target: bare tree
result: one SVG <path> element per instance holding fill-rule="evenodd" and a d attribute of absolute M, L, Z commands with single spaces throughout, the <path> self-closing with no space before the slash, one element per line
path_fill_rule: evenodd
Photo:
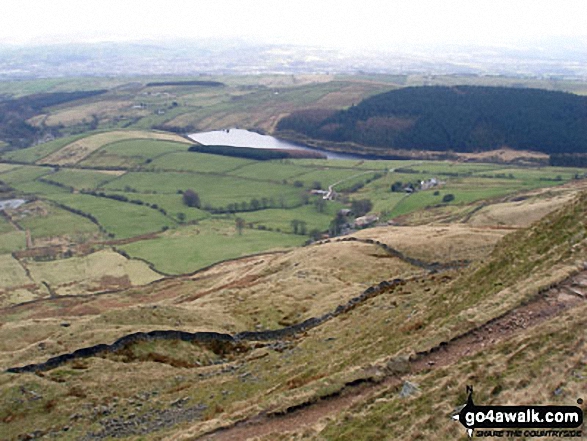
<path fill-rule="evenodd" d="M 238 216 L 235 220 L 235 223 L 237 231 L 239 235 L 242 235 L 242 232 L 245 226 L 245 220 L 239 217 Z"/>

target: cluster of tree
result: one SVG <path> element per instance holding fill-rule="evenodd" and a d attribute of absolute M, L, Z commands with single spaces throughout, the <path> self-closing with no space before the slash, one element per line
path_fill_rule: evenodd
<path fill-rule="evenodd" d="M 302 220 L 294 219 L 290 222 L 290 223 L 292 227 L 292 230 L 294 234 L 306 235 L 307 231 L 307 222 Z"/>
<path fill-rule="evenodd" d="M 42 112 L 45 108 L 76 100 L 82 99 L 98 95 L 107 92 L 104 90 L 93 90 L 91 91 L 67 92 L 62 92 L 38 94 L 31 95 L 19 98 L 0 101 L 0 139 L 6 142 L 13 148 L 22 148 L 30 146 L 36 141 L 48 135 L 55 136 L 59 135 L 58 129 L 31 125 L 26 121 Z"/>
<path fill-rule="evenodd" d="M 352 142 L 363 145 L 385 148 L 467 152 L 491 150 L 505 146 L 515 149 L 539 151 L 551 154 L 587 152 L 587 98 L 567 93 L 533 89 L 470 86 L 438 87 L 408 87 L 373 96 L 348 109 L 333 113 L 313 111 L 296 112 L 280 120 L 276 128 L 281 131 L 293 131 L 310 138 L 339 142 Z"/>
<path fill-rule="evenodd" d="M 290 157 L 290 154 L 286 151 L 282 150 L 262 149 L 243 147 L 238 147 L 214 145 L 193 145 L 187 150 L 191 152 L 196 152 L 243 158 L 257 160 L 261 161 L 266 160 L 284 159 Z"/>
<path fill-rule="evenodd" d="M 403 192 L 404 190 L 404 184 L 400 181 L 396 181 L 396 182 L 392 184 L 390 188 L 391 192 Z"/>
<path fill-rule="evenodd" d="M 41 177 L 42 178 L 38 178 L 38 181 L 46 184 L 55 186 L 61 188 L 62 188 L 70 192 L 74 192 L 74 188 L 63 183 L 58 182 L 53 180 Z"/>
<path fill-rule="evenodd" d="M 173 81 L 151 82 L 147 83 L 145 87 L 168 86 L 191 86 L 212 87 L 221 87 L 225 86 L 225 83 L 214 81 L 207 81 L 189 80 L 187 81 Z"/>
<path fill-rule="evenodd" d="M 368 199 L 355 199 L 351 201 L 351 211 L 358 217 L 363 216 L 372 210 L 374 204 Z"/>
<path fill-rule="evenodd" d="M 231 203 L 224 207 L 213 207 L 208 204 L 204 205 L 203 209 L 212 213 L 217 214 L 229 213 L 244 212 L 256 211 L 269 208 L 286 208 L 286 203 L 284 199 L 280 199 L 279 204 L 277 204 L 274 198 L 268 198 L 264 197 L 259 199 L 255 198 L 251 199 L 249 202 L 246 201 Z"/>
<path fill-rule="evenodd" d="M 172 125 L 165 123 L 161 124 L 156 124 L 151 126 L 152 129 L 157 130 L 166 131 L 180 134 L 189 133 L 197 132 L 197 128 L 193 125 L 182 125 L 180 126 L 176 125 Z"/>
<path fill-rule="evenodd" d="M 183 202 L 187 207 L 201 208 L 201 201 L 199 195 L 194 191 L 190 189 L 184 191 L 182 197 Z"/>

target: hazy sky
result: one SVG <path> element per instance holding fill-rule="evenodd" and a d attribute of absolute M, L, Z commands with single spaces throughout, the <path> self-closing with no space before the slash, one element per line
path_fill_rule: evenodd
<path fill-rule="evenodd" d="M 513 44 L 522 41 L 533 41 L 545 36 L 570 36 L 587 38 L 587 0 L 406 0 L 398 1 L 360 0 L 293 0 L 289 1 L 249 0 L 175 0 L 159 1 L 137 0 L 0 0 L 0 43 L 36 43 L 51 42 L 155 40 L 165 38 L 229 38 L 236 37 L 266 42 L 354 48 L 370 47 L 380 49 L 412 42 L 417 44 L 446 43 Z"/>

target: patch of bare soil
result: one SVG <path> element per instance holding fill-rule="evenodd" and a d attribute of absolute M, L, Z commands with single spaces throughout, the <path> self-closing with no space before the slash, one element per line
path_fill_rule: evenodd
<path fill-rule="evenodd" d="M 524 330 L 542 323 L 575 306 L 587 299 L 587 270 L 538 296 L 531 302 L 514 309 L 503 315 L 477 328 L 416 356 L 410 362 L 409 372 L 413 374 L 450 365 L 464 357 L 473 355 L 506 339 Z M 220 441 L 245 440 L 270 434 L 297 431 L 304 427 L 310 426 L 322 419 L 350 408 L 354 404 L 376 395 L 379 391 L 399 386 L 403 381 L 402 376 L 392 374 L 379 383 L 361 383 L 354 385 L 349 385 L 342 391 L 318 402 L 299 406 L 282 415 L 271 415 L 266 412 L 203 436 L 197 439 Z"/>

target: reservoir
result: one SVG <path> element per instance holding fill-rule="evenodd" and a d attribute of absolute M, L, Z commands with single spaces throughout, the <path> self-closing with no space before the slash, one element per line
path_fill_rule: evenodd
<path fill-rule="evenodd" d="M 203 145 L 222 145 L 236 147 L 245 147 L 267 149 L 303 150 L 321 153 L 329 159 L 352 159 L 350 160 L 362 159 L 361 157 L 349 154 L 342 154 L 334 153 L 319 149 L 311 148 L 275 138 L 267 135 L 263 135 L 247 130 L 231 128 L 232 129 L 205 132 L 190 134 L 189 138 Z"/>

